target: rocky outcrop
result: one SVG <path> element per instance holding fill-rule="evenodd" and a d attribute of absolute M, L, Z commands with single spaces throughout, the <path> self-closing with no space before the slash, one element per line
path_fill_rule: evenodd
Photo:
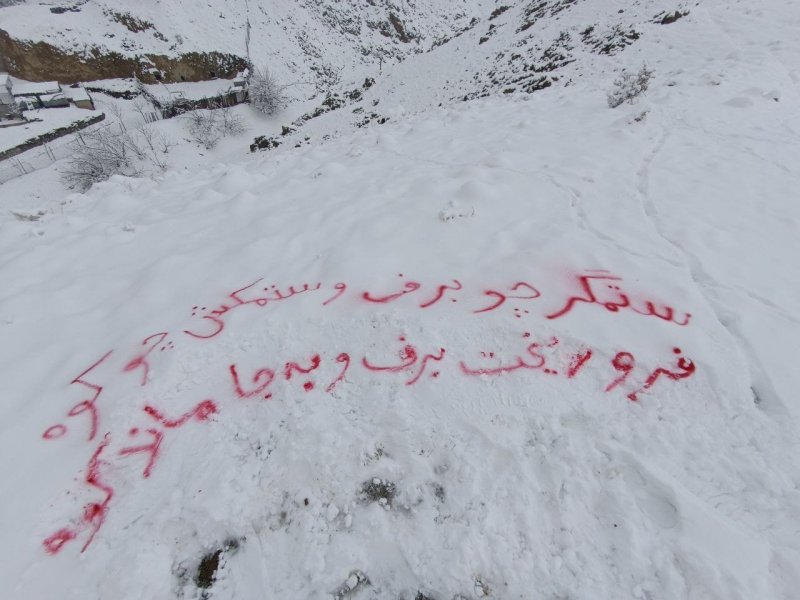
<path fill-rule="evenodd" d="M 57 80 L 64 83 L 136 76 L 145 83 L 209 80 L 216 77 L 231 78 L 248 65 L 242 56 L 217 52 L 189 52 L 173 57 L 156 54 L 145 54 L 129 57 L 113 52 L 106 52 L 96 47 L 91 47 L 81 54 L 70 53 L 44 42 L 32 42 L 13 38 L 0 28 L 0 56 L 3 62 L 0 66 L 16 77 L 31 81 Z"/>

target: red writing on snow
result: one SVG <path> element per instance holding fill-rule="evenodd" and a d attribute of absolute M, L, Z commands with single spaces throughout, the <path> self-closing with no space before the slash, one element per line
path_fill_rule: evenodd
<path fill-rule="evenodd" d="M 611 284 L 607 282 L 620 282 L 621 278 L 611 274 L 607 271 L 601 270 L 588 275 L 577 276 L 580 291 L 578 295 L 571 296 L 561 310 L 545 316 L 549 319 L 557 319 L 572 311 L 578 303 L 593 304 L 604 307 L 608 311 L 616 313 L 622 309 L 627 308 L 641 315 L 650 316 L 682 326 L 688 325 L 692 314 L 686 313 L 679 319 L 675 319 L 675 311 L 672 307 L 665 305 L 660 309 L 651 301 L 645 301 L 641 306 L 637 306 L 621 289 L 616 283 Z M 598 293 L 592 285 L 597 282 L 605 283 L 605 289 L 610 290 L 615 297 L 603 299 L 598 297 Z"/>
<path fill-rule="evenodd" d="M 130 372 L 138 369 L 142 369 L 141 382 L 141 386 L 146 385 L 149 375 L 150 366 L 148 360 L 149 355 L 170 335 L 166 332 L 161 332 L 148 336 L 141 344 L 148 347 L 144 352 L 139 354 L 126 364 L 123 370 L 125 372 Z M 164 351 L 168 349 L 174 348 L 174 344 L 170 341 L 160 346 L 160 351 Z"/>
<path fill-rule="evenodd" d="M 445 348 L 440 348 L 438 353 L 424 355 L 420 361 L 418 351 L 411 345 L 405 345 L 403 349 L 399 352 L 399 356 L 402 361 L 399 365 L 383 366 L 379 366 L 371 363 L 366 357 L 362 358 L 362 363 L 365 368 L 371 371 L 398 373 L 399 372 L 411 372 L 411 377 L 406 381 L 406 385 L 413 385 L 421 378 L 426 368 L 429 361 L 440 361 L 444 358 L 445 352 Z M 406 339 L 401 337 L 399 341 L 404 342 Z M 414 368 L 419 364 L 418 368 L 414 373 Z M 433 376 L 439 376 L 437 371 Z"/>
<path fill-rule="evenodd" d="M 81 401 L 76 404 L 68 411 L 67 416 L 71 417 L 88 412 L 90 418 L 88 441 L 94 440 L 97 434 L 99 419 L 96 403 L 104 388 L 103 386 L 85 379 L 85 377 L 102 363 L 111 355 L 113 351 L 109 351 L 70 382 L 70 385 L 80 385 L 90 389 L 93 393 L 91 397 Z M 57 424 L 50 427 L 43 433 L 42 437 L 48 440 L 60 438 L 67 432 L 67 427 L 62 424 Z"/>
<path fill-rule="evenodd" d="M 104 495 L 102 502 L 93 502 L 86 505 L 82 514 L 75 525 L 60 529 L 43 541 L 46 552 L 53 554 L 59 552 L 66 543 L 74 539 L 85 530 L 89 529 L 89 535 L 81 550 L 82 553 L 86 550 L 105 521 L 110 502 L 114 495 L 113 487 L 103 481 L 100 468 L 108 463 L 100 460 L 101 455 L 110 442 L 109 434 L 106 434 L 88 462 L 84 480 L 87 485 L 101 491 Z"/>
<path fill-rule="evenodd" d="M 532 371 L 573 380 L 588 368 L 603 377 L 607 394 L 619 388 L 628 400 L 637 401 L 660 381 L 679 381 L 693 376 L 697 366 L 675 346 L 676 365 L 639 370 L 632 352 L 618 351 L 607 366 L 597 360 L 598 351 L 587 348 L 564 349 L 554 335 L 537 341 L 526 331 L 523 349 L 513 357 L 501 359 L 499 351 L 479 351 L 480 358 L 454 358 L 443 346 L 425 353 L 401 336 L 396 358 L 385 360 L 364 356 L 352 360 L 350 352 L 339 352 L 332 360 L 315 351 L 300 359 L 278 363 L 243 373 L 234 363 L 227 367 L 235 399 L 273 398 L 272 386 L 279 377 L 289 385 L 298 384 L 308 393 L 320 388 L 329 394 L 348 381 L 354 365 L 365 373 L 390 377 L 402 374 L 404 386 L 418 385 L 425 376 L 436 380 L 451 361 L 464 376 L 488 378 Z M 86 535 L 81 551 L 86 550 L 106 520 L 115 491 L 107 481 L 114 471 L 114 459 L 125 461 L 143 456 L 142 479 L 149 479 L 161 455 L 166 432 L 182 428 L 190 422 L 204 423 L 221 410 L 213 400 L 204 400 L 185 413 L 171 417 L 149 403 L 142 408 L 147 423 L 127 429 L 128 445 L 110 447 L 114 439 L 109 431 L 91 453 L 83 480 L 85 486 L 102 497 L 85 505 L 81 516 L 43 541 L 47 553 L 58 553 L 68 542 Z M 447 307 L 466 299 L 461 310 L 482 317 L 489 313 L 512 312 L 517 319 L 529 314 L 543 294 L 535 285 L 522 279 L 495 289 L 473 288 L 472 294 L 458 278 L 428 286 L 411 280 L 387 293 L 360 292 L 352 298 L 373 305 L 399 304 L 425 310 L 436 306 Z M 340 300 L 350 288 L 346 282 L 338 282 L 324 291 L 322 283 L 283 287 L 263 284 L 263 277 L 233 291 L 217 307 L 194 306 L 191 315 L 200 321 L 182 332 L 190 338 L 204 342 L 223 333 L 228 315 L 247 306 L 260 309 L 321 291 L 316 306 L 326 307 Z M 564 301 L 560 309 L 544 316 L 551 321 L 565 316 L 581 305 L 597 305 L 614 314 L 624 310 L 681 326 L 689 325 L 691 313 L 680 314 L 671 306 L 648 300 L 633 300 L 634 296 L 622 291 L 622 278 L 605 271 L 589 271 L 575 276 L 579 290 Z M 69 382 L 91 393 L 68 410 L 66 417 L 88 416 L 87 442 L 94 442 L 102 426 L 97 404 L 106 387 L 98 381 L 97 369 L 113 355 L 111 349 Z M 174 349 L 168 330 L 147 336 L 121 370 L 138 376 L 140 387 L 149 383 L 155 353 Z M 47 441 L 62 438 L 69 429 L 64 422 L 48 427 L 41 436 Z"/>
<path fill-rule="evenodd" d="M 62 528 L 44 540 L 43 544 L 46 551 L 52 554 L 59 552 L 65 544 L 74 539 L 88 529 L 89 534 L 81 550 L 85 552 L 97 533 L 105 522 L 114 493 L 113 487 L 104 480 L 101 470 L 111 466 L 109 462 L 100 458 L 111 442 L 111 433 L 106 433 L 102 441 L 96 449 L 88 462 L 84 480 L 88 487 L 101 491 L 104 495 L 101 501 L 92 502 L 86 505 L 81 516 L 72 526 Z M 142 473 L 143 478 L 149 478 L 159 455 L 164 433 L 155 427 L 148 427 L 143 432 L 137 427 L 129 429 L 129 436 L 134 437 L 144 434 L 150 436 L 149 443 L 125 447 L 118 450 L 116 454 L 122 457 L 137 454 L 146 454 L 147 460 Z M 216 405 L 212 400 L 205 400 L 196 405 L 193 409 L 174 419 L 170 419 L 157 409 L 149 405 L 144 407 L 144 413 L 157 423 L 167 429 L 174 429 L 182 426 L 192 419 L 202 422 L 219 411 Z"/>

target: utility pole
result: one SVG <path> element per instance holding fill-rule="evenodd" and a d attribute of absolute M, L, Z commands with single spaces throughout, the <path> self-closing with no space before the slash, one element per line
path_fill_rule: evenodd
<path fill-rule="evenodd" d="M 250 44 L 251 24 L 249 18 L 249 5 L 248 0 L 245 0 L 246 10 L 246 33 L 245 38 L 246 54 L 248 63 L 252 72 L 252 61 L 250 53 Z"/>

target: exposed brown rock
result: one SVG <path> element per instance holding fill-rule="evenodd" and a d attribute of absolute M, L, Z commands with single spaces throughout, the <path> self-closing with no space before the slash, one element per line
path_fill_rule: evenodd
<path fill-rule="evenodd" d="M 134 74 L 145 83 L 191 81 L 200 81 L 217 77 L 230 79 L 247 66 L 246 60 L 240 56 L 216 52 L 201 53 L 191 52 L 175 57 L 153 54 L 144 54 L 133 57 L 127 57 L 115 52 L 104 52 L 95 47 L 89 49 L 87 55 L 72 54 L 44 42 L 32 42 L 13 38 L 0 28 L 0 55 L 4 64 L 0 65 L 12 75 L 30 81 L 58 80 L 63 83 L 71 83 L 111 78 L 130 77 Z"/>

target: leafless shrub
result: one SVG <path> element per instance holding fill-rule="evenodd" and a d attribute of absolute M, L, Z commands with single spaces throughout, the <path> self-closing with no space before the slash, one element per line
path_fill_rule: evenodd
<path fill-rule="evenodd" d="M 71 154 L 62 173 L 62 180 L 68 187 L 86 192 L 94 183 L 102 182 L 117 174 L 134 177 L 142 175 L 155 169 L 162 171 L 167 168 L 166 154 L 175 144 L 161 132 L 144 124 L 132 130 L 125 129 L 118 123 L 113 123 L 104 126 L 80 132 L 70 146 Z"/>
<path fill-rule="evenodd" d="M 219 114 L 219 124 L 224 136 L 235 135 L 242 134 L 245 130 L 245 126 L 242 117 L 234 111 L 232 107 L 226 106 L 216 110 Z"/>
<path fill-rule="evenodd" d="M 612 89 L 607 95 L 608 107 L 615 108 L 626 102 L 633 103 L 633 100 L 644 93 L 648 88 L 654 72 L 643 65 L 637 73 L 625 71 L 614 83 Z"/>
<path fill-rule="evenodd" d="M 162 171 L 166 170 L 168 164 L 166 156 L 170 148 L 178 145 L 172 140 L 170 140 L 163 132 L 143 124 L 135 130 L 135 139 L 139 148 L 146 156 L 150 163 Z"/>
<path fill-rule="evenodd" d="M 285 86 L 281 86 L 277 81 L 271 72 L 265 65 L 261 67 L 253 67 L 249 82 L 249 102 L 258 111 L 268 115 L 273 115 L 286 106 Z"/>
<path fill-rule="evenodd" d="M 157 139 L 157 144 L 160 151 L 164 154 L 168 154 L 170 149 L 171 148 L 177 146 L 178 144 L 174 139 L 165 135 L 162 132 Z"/>
<path fill-rule="evenodd" d="M 217 117 L 214 111 L 210 110 L 195 110 L 184 113 L 183 117 L 185 121 L 188 132 L 192 140 L 207 149 L 210 149 L 216 146 L 222 136 L 217 123 Z"/>
<path fill-rule="evenodd" d="M 215 147 L 221 138 L 245 132 L 245 128 L 242 118 L 229 106 L 224 106 L 220 108 L 196 110 L 185 113 L 183 117 L 189 134 L 192 140 L 208 149 Z"/>
<path fill-rule="evenodd" d="M 130 134 L 115 124 L 108 126 L 86 130 L 80 133 L 71 145 L 71 154 L 66 168 L 62 173 L 62 179 L 68 187 L 85 191 L 95 183 L 106 180 L 116 174 L 136 176 L 140 173 L 136 160 L 144 158 L 144 154 Z"/>

